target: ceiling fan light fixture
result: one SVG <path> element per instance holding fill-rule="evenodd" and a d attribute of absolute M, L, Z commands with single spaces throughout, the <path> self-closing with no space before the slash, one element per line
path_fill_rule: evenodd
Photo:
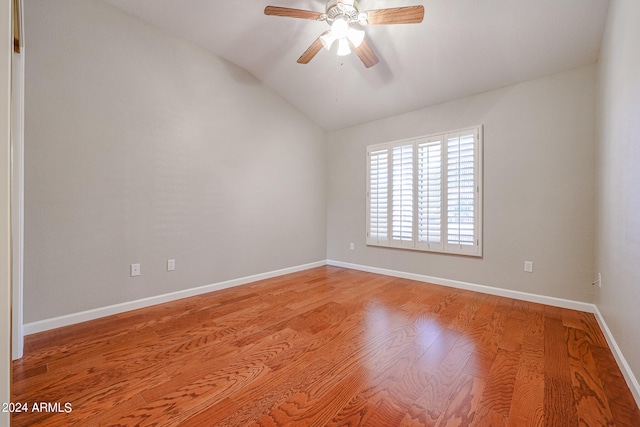
<path fill-rule="evenodd" d="M 351 53 L 351 49 L 350 49 L 348 40 L 345 38 L 343 38 L 338 40 L 338 46 L 337 55 L 340 56 L 345 56 L 350 54 Z"/>
<path fill-rule="evenodd" d="M 323 46 L 326 50 L 330 50 L 333 44 L 336 39 L 332 32 L 333 31 L 327 31 L 326 33 L 321 36 L 320 35 L 320 40 Z"/>
<path fill-rule="evenodd" d="M 355 48 L 359 47 L 364 39 L 365 33 L 363 30 L 360 30 L 350 27 L 347 33 L 347 37 L 349 41 Z"/>
<path fill-rule="evenodd" d="M 331 31 L 336 39 L 341 39 L 347 37 L 349 28 L 350 28 L 347 20 L 341 17 L 335 19 L 331 26 Z"/>

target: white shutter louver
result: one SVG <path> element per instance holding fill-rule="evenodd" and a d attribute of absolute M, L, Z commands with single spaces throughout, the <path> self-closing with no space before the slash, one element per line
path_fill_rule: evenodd
<path fill-rule="evenodd" d="M 441 187 L 442 177 L 442 139 L 418 144 L 418 245 L 430 249 L 442 249 L 442 226 L 441 222 L 442 210 L 442 191 Z"/>
<path fill-rule="evenodd" d="M 392 152 L 392 190 L 391 194 L 392 200 L 392 242 L 402 245 L 408 243 L 413 245 L 413 145 L 403 145 L 393 147 Z"/>
<path fill-rule="evenodd" d="M 384 149 L 369 152 L 369 187 L 368 192 L 369 200 L 368 223 L 369 221 L 368 237 L 368 241 L 375 242 L 386 242 L 388 239 L 388 149 Z"/>
<path fill-rule="evenodd" d="M 475 178 L 474 153 L 474 134 L 461 134 L 454 136 L 448 136 L 447 153 L 447 223 L 448 233 L 447 244 L 469 246 L 475 245 Z"/>

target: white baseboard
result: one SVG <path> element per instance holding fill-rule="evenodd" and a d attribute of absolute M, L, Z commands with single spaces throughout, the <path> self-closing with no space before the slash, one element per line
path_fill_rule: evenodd
<path fill-rule="evenodd" d="M 441 285 L 488 294 L 543 304 L 553 306 L 587 312 L 594 313 L 595 308 L 594 304 L 553 297 L 494 287 L 429 276 L 418 274 L 367 266 L 331 260 L 327 260 L 327 264 L 329 265 L 386 275 L 413 280 Z"/>
<path fill-rule="evenodd" d="M 235 279 L 160 295 L 89 310 L 57 317 L 24 324 L 24 335 L 28 335 L 78 323 L 159 304 L 228 288 L 313 268 L 326 265 L 326 260 L 315 262 Z"/>
<path fill-rule="evenodd" d="M 24 335 L 28 335 L 116 314 L 214 291 L 228 288 L 325 265 L 329 265 L 431 283 L 500 296 L 544 304 L 594 313 L 596 307 L 592 304 L 504 289 L 424 275 L 330 260 L 323 260 L 311 263 L 268 272 L 174 292 L 108 306 L 24 324 Z"/>
<path fill-rule="evenodd" d="M 623 354 L 598 308 L 594 305 L 595 309 L 594 314 L 603 332 L 615 359 L 633 395 L 637 405 L 640 407 L 640 384 L 634 375 Z"/>
<path fill-rule="evenodd" d="M 30 323 L 24 325 L 24 334 L 28 335 L 99 318 L 214 291 L 228 288 L 321 266 L 328 265 L 419 281 L 521 300 L 587 312 L 594 314 L 601 327 L 613 354 L 630 389 L 638 405 L 640 406 L 640 386 L 624 357 L 604 319 L 595 304 L 587 303 L 476 284 L 418 274 L 380 268 L 330 260 L 323 260 L 311 263 L 240 278 L 208 285 L 109 306 Z"/>

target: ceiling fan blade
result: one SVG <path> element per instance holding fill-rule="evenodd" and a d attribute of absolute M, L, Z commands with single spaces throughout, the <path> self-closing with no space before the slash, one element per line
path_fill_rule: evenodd
<path fill-rule="evenodd" d="M 300 57 L 297 62 L 301 64 L 308 64 L 323 47 L 323 46 L 319 36 Z"/>
<path fill-rule="evenodd" d="M 320 17 L 321 13 L 312 11 L 296 9 L 282 7 L 272 6 L 267 6 L 264 11 L 264 15 L 279 16 L 297 18 L 305 19 L 316 20 Z"/>
<path fill-rule="evenodd" d="M 371 48 L 364 39 L 361 44 L 357 47 L 350 43 L 351 48 L 355 51 L 357 55 L 364 64 L 367 69 L 371 67 L 380 61 Z"/>
<path fill-rule="evenodd" d="M 372 10 L 367 11 L 367 17 L 368 25 L 398 24 L 419 23 L 423 21 L 424 15 L 424 7 L 420 5 L 421 6 L 413 6 Z"/>

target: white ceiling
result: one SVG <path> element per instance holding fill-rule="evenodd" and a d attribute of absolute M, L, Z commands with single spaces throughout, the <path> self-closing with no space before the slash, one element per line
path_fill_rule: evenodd
<path fill-rule="evenodd" d="M 307 65 L 296 64 L 296 60 L 319 35 L 329 27 L 324 22 L 263 15 L 266 4 L 324 12 L 325 1 L 320 0 L 106 0 L 111 4 L 203 47 L 250 72 L 328 131 L 413 110 L 597 62 L 609 0 L 360 0 L 360 10 L 423 4 L 425 8 L 425 18 L 421 24 L 371 26 L 366 28 L 366 39 L 381 60 L 375 67 L 366 69 L 354 53 L 344 58 L 323 50 Z"/>

